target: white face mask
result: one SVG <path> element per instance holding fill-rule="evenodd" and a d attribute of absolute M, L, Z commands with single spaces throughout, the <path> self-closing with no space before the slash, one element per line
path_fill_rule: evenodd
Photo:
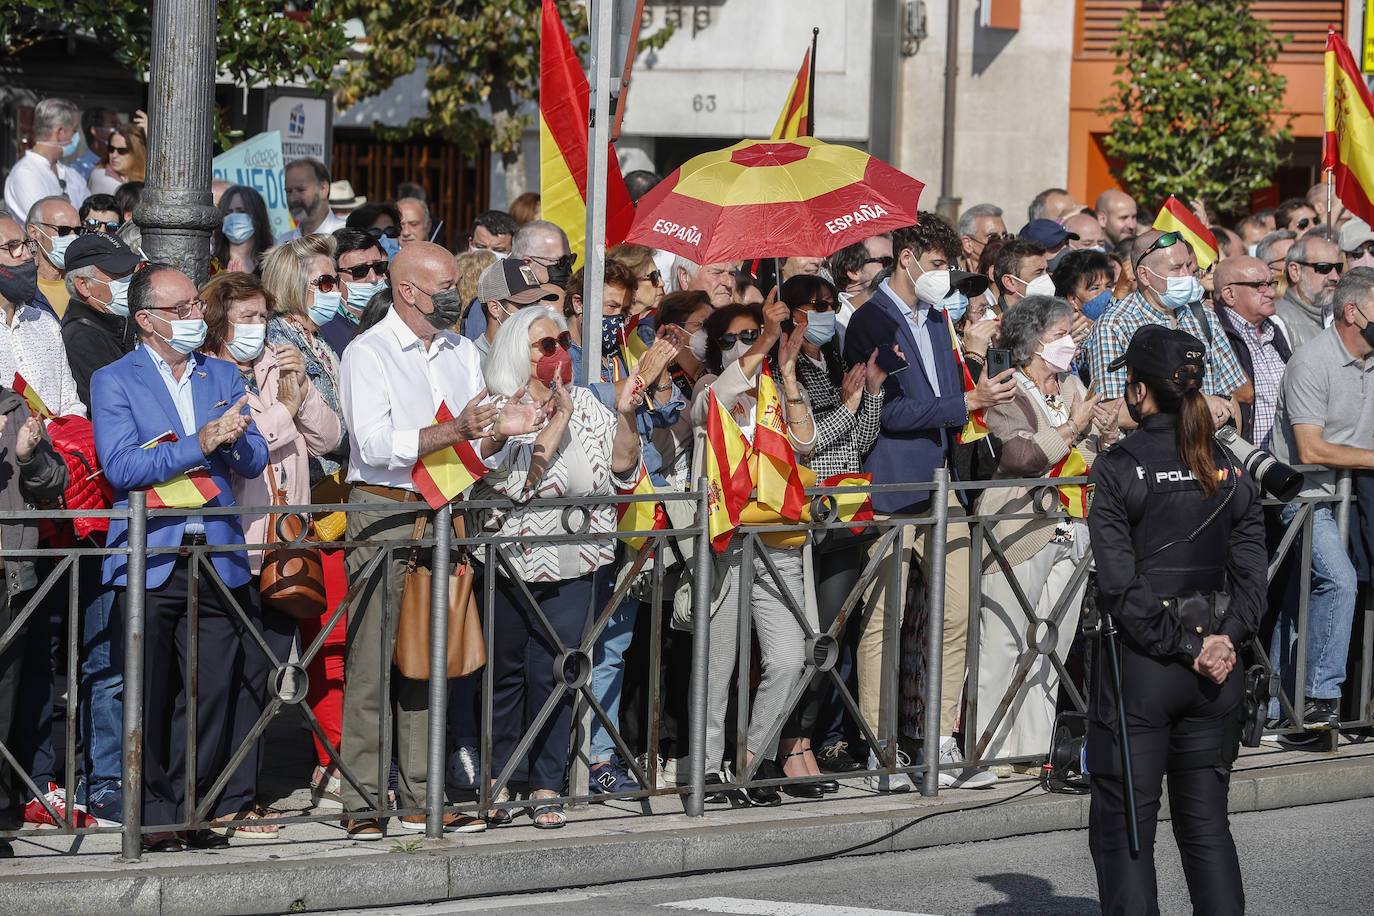
<path fill-rule="evenodd" d="M 1058 338 L 1042 344 L 1041 358 L 1050 369 L 1057 373 L 1068 372 L 1077 350 L 1076 345 L 1071 335 L 1066 334 Z"/>
<path fill-rule="evenodd" d="M 1054 297 L 1055 293 L 1055 285 L 1052 277 L 1047 273 L 1034 278 L 1028 282 L 1014 275 L 1013 278 L 1026 285 L 1025 297 L 1038 295 Z"/>
<path fill-rule="evenodd" d="M 723 351 L 721 355 L 722 363 L 722 369 L 727 368 L 741 359 L 750 349 L 753 344 L 748 344 L 741 340 L 737 340 L 735 344 L 727 351 Z"/>
<path fill-rule="evenodd" d="M 920 279 L 913 279 L 909 269 L 905 268 L 908 278 L 912 283 L 918 300 L 933 305 L 940 304 L 950 292 L 950 273 L 948 269 L 932 270 L 924 270 L 916 260 L 912 262 L 921 273 Z"/>
<path fill-rule="evenodd" d="M 706 358 L 706 352 L 707 336 L 704 329 L 699 329 L 691 333 L 688 344 L 688 348 L 693 356 L 699 361 L 704 362 Z"/>

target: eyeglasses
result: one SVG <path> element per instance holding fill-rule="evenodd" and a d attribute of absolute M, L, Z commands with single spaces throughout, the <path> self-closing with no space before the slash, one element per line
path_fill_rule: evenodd
<path fill-rule="evenodd" d="M 1333 262 L 1312 262 L 1300 261 L 1299 263 L 1310 268 L 1315 272 L 1324 276 L 1334 271 L 1339 275 L 1341 271 L 1341 264 Z"/>
<path fill-rule="evenodd" d="M 389 269 L 389 262 L 385 260 L 378 261 L 356 265 L 352 267 L 338 267 L 339 271 L 344 274 L 348 274 L 353 280 L 360 280 L 370 272 L 374 272 L 378 277 L 386 277 Z"/>
<path fill-rule="evenodd" d="M 810 300 L 800 303 L 797 307 L 810 306 L 815 312 L 826 312 L 834 307 L 834 299 L 827 299 L 818 298 L 814 300 Z"/>
<path fill-rule="evenodd" d="M 394 226 L 388 226 L 386 227 L 377 227 L 369 228 L 367 232 L 371 237 L 379 239 L 383 237 L 394 239 L 399 236 L 399 230 Z"/>
<path fill-rule="evenodd" d="M 38 225 L 54 230 L 55 234 L 60 237 L 65 237 L 72 234 L 80 235 L 84 234 L 81 226 L 68 226 L 36 221 Z"/>
<path fill-rule="evenodd" d="M 1161 249 L 1171 247 L 1181 241 L 1182 237 L 1181 233 L 1176 231 L 1172 231 L 1165 233 L 1155 240 L 1135 261 L 1135 266 L 1138 267 L 1141 262 L 1153 252 Z"/>
<path fill-rule="evenodd" d="M 565 351 L 570 349 L 572 345 L 572 338 L 570 332 L 564 331 L 556 337 L 546 337 L 531 344 L 532 348 L 536 348 L 545 356 L 552 356 L 558 347 L 562 347 Z"/>
<path fill-rule="evenodd" d="M 1348 253 L 1348 257 L 1352 260 L 1372 255 L 1374 255 L 1374 242 L 1370 242 L 1359 247 Z"/>
<path fill-rule="evenodd" d="M 87 218 L 83 224 L 86 232 L 103 232 L 109 234 L 113 234 L 117 232 L 119 228 L 119 222 L 103 222 L 97 219 L 91 218 Z"/>
<path fill-rule="evenodd" d="M 1310 225 L 1315 226 L 1320 225 L 1322 221 L 1321 217 L 1315 217 L 1313 218 L 1303 218 L 1298 221 L 1294 228 L 1300 232 L 1304 230 Z"/>
<path fill-rule="evenodd" d="M 660 272 L 657 270 L 652 271 L 646 276 L 639 277 L 640 281 L 648 280 L 652 285 L 656 287 L 660 286 L 662 281 Z"/>
<path fill-rule="evenodd" d="M 1246 281 L 1233 281 L 1226 286 L 1244 286 L 1259 291 L 1268 288 L 1277 291 L 1278 283 L 1272 280 Z"/>
<path fill-rule="evenodd" d="M 150 306 L 149 310 L 166 311 L 170 311 L 175 313 L 179 319 L 188 319 L 198 311 L 202 311 L 207 304 L 205 300 L 197 298 L 181 304 L 170 306 Z"/>
<path fill-rule="evenodd" d="M 128 155 L 130 152 L 130 147 L 126 146 L 120 147 L 116 147 L 110 144 L 107 144 L 108 152 L 112 155 Z"/>
<path fill-rule="evenodd" d="M 746 344 L 752 345 L 759 337 L 762 332 L 758 329 L 747 329 L 736 333 L 727 333 L 718 338 L 718 343 L 722 349 L 729 349 L 733 347 L 737 340 Z"/>
<path fill-rule="evenodd" d="M 330 292 L 341 283 L 341 278 L 336 275 L 322 275 L 311 280 L 309 285 L 323 292 Z"/>
<path fill-rule="evenodd" d="M 34 240 L 25 238 L 11 240 L 4 243 L 0 243 L 0 249 L 4 250 L 12 257 L 19 257 L 21 248 L 27 248 L 31 254 L 36 255 L 38 250 L 38 245 Z"/>
<path fill-rule="evenodd" d="M 881 269 L 885 270 L 892 266 L 894 262 L 894 258 L 890 256 L 882 256 L 880 257 L 872 257 L 865 259 L 862 263 L 863 265 L 874 264 L 878 264 Z"/>

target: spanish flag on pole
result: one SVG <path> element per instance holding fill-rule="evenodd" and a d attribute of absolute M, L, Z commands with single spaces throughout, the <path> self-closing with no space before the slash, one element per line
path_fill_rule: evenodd
<path fill-rule="evenodd" d="M 572 251 L 582 257 L 585 253 L 586 198 L 589 161 L 589 84 L 553 1 L 543 0 L 540 53 L 540 185 L 542 218 L 560 226 L 568 235 Z M 623 241 L 633 221 L 634 209 L 622 177 L 613 147 L 608 161 L 607 182 L 606 245 L 614 245 Z"/>
<path fill-rule="evenodd" d="M 806 136 L 814 136 L 811 112 L 812 79 L 813 75 L 812 57 L 813 49 L 808 48 L 770 139 L 778 140 Z"/>
<path fill-rule="evenodd" d="M 617 504 L 618 530 L 622 532 L 661 530 L 667 527 L 666 514 L 660 502 L 637 501 Z M 645 468 L 641 465 L 639 478 L 635 486 L 628 490 L 621 490 L 619 495 L 652 495 L 656 492 Z M 638 551 L 646 541 L 648 537 L 621 537 L 631 549 Z"/>
<path fill-rule="evenodd" d="M 765 361 L 759 377 L 754 446 L 756 460 L 754 477 L 758 490 L 758 502 L 778 512 L 785 520 L 794 521 L 799 520 L 805 500 L 803 484 L 798 470 L 792 445 L 787 432 L 783 402 L 779 396 L 769 367 Z"/>
<path fill-rule="evenodd" d="M 1083 484 L 1067 484 L 1057 486 L 1060 503 L 1072 518 L 1086 519 L 1090 504 L 1091 485 Z M 1059 478 L 1083 477 L 1088 475 L 1089 468 L 1078 448 L 1070 448 L 1069 453 L 1051 469 L 1048 476 Z"/>
<path fill-rule="evenodd" d="M 652 345 L 644 340 L 643 336 L 639 332 L 639 327 L 644 318 L 651 318 L 656 315 L 656 309 L 628 317 L 619 332 L 620 338 L 621 353 L 627 372 L 633 372 L 639 361 Z"/>
<path fill-rule="evenodd" d="M 1153 224 L 1152 228 L 1165 232 L 1178 232 L 1191 246 L 1199 268 L 1206 271 L 1219 257 L 1219 246 L 1214 236 L 1187 206 L 1171 194 L 1162 207 Z"/>
<path fill-rule="evenodd" d="M 710 491 L 708 497 L 708 524 L 713 547 L 719 553 L 726 549 L 734 530 L 738 526 L 741 510 L 749 499 L 753 486 L 749 473 L 749 443 L 729 413 L 717 400 L 714 391 L 710 391 L 707 423 L 706 470 Z"/>
<path fill-rule="evenodd" d="M 168 480 L 145 489 L 147 508 L 197 508 L 206 504 L 221 492 L 204 468 L 195 468 L 174 476 Z M 174 431 L 169 431 L 143 444 L 140 448 L 151 449 L 163 443 L 175 442 L 178 438 Z"/>
<path fill-rule="evenodd" d="M 411 478 L 418 491 L 432 508 L 437 509 L 455 499 L 490 470 L 482 461 L 475 448 L 468 442 L 464 441 L 420 457 L 413 467 Z M 434 424 L 451 421 L 454 417 L 445 403 L 441 403 L 435 418 Z"/>
<path fill-rule="evenodd" d="M 1374 224 L 1374 102 L 1349 48 L 1334 30 L 1329 31 L 1325 55 L 1325 123 L 1323 168 L 1332 171 L 1336 196 L 1355 216 Z"/>
<path fill-rule="evenodd" d="M 16 372 L 11 388 L 24 399 L 32 414 L 46 420 L 55 419 L 55 415 L 51 411 L 44 403 L 34 388 L 27 383 L 20 374 Z"/>
<path fill-rule="evenodd" d="M 957 439 L 960 444 L 969 444 L 987 436 L 989 431 L 984 420 L 984 409 L 976 409 L 970 413 L 966 425 L 957 435 Z M 966 394 L 974 389 L 976 385 L 967 367 L 957 335 L 953 327 L 953 323 L 947 320 L 946 323 L 949 329 L 953 348 L 960 368 L 963 390 Z"/>

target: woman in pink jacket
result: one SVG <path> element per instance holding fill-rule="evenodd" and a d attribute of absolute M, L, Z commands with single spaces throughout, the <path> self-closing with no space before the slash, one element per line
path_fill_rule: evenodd
<path fill-rule="evenodd" d="M 220 272 L 200 290 L 207 329 L 203 351 L 237 365 L 244 380 L 253 419 L 270 447 L 270 462 L 263 475 L 253 479 L 233 478 L 235 504 L 248 507 L 271 505 L 273 485 L 284 490 L 286 505 L 302 505 L 310 503 L 309 459 L 336 449 L 344 433 L 338 417 L 308 379 L 302 354 L 288 345 L 266 345 L 267 318 L 271 311 L 271 296 L 256 276 L 245 272 Z M 336 752 L 340 736 L 345 622 L 342 617 L 309 667 L 309 703 Z M 303 648 L 313 641 L 348 588 L 338 551 L 325 552 L 325 581 L 329 608 L 319 620 L 296 620 L 264 603 L 261 610 L 263 635 L 280 661 L 287 659 L 298 624 Z M 317 800 L 338 788 L 328 752 L 316 739 L 319 764 L 312 780 Z M 242 519 L 247 544 L 264 544 L 270 536 L 267 513 L 244 513 Z M 262 824 L 238 831 L 241 836 L 271 836 L 277 828 Z M 261 569 L 263 549 L 248 549 L 251 570 L 256 577 Z"/>

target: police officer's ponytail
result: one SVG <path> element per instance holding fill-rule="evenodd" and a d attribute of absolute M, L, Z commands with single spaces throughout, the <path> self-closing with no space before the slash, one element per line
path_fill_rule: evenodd
<path fill-rule="evenodd" d="M 1175 379 L 1164 379 L 1143 375 L 1136 376 L 1135 380 L 1142 382 L 1148 387 L 1160 412 L 1177 414 L 1176 446 L 1180 456 L 1187 465 L 1201 488 L 1204 499 L 1211 497 L 1219 489 L 1219 479 L 1214 450 L 1215 425 L 1210 408 L 1200 388 L 1202 376 L 1183 367 Z"/>

